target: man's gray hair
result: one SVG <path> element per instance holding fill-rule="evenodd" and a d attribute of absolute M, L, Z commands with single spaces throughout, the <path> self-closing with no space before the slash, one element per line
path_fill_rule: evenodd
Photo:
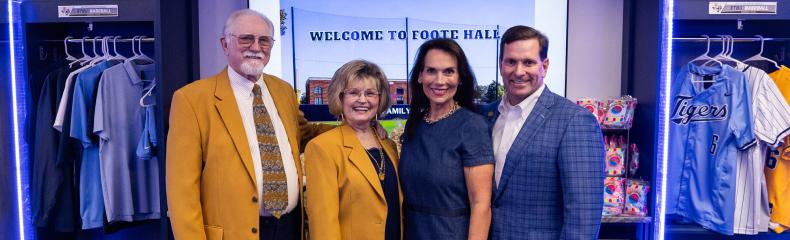
<path fill-rule="evenodd" d="M 227 37 L 230 33 L 230 29 L 232 25 L 236 20 L 238 18 L 242 16 L 255 16 L 260 18 L 264 20 L 268 25 L 272 32 L 272 36 L 274 36 L 275 30 L 274 30 L 272 21 L 268 17 L 261 13 L 257 11 L 249 9 L 241 9 L 231 13 L 227 19 L 223 28 L 223 35 Z"/>

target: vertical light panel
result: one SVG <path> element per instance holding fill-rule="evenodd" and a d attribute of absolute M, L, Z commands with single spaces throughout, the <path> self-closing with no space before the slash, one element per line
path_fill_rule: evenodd
<path fill-rule="evenodd" d="M 568 17 L 569 1 L 556 1 L 534 0 L 534 27 L 546 35 L 550 42 L 550 49 L 547 57 L 550 61 L 550 69 L 543 80 L 547 88 L 553 92 L 567 97 L 567 65 L 569 53 L 567 53 L 568 39 Z M 505 30 L 512 26 L 504 26 Z"/>
<path fill-rule="evenodd" d="M 283 76 L 282 51 L 282 39 L 280 33 L 281 24 L 280 17 L 280 0 L 248 0 L 249 9 L 255 10 L 264 14 L 272 21 L 275 41 L 274 46 L 271 51 L 271 56 L 268 63 L 264 68 L 266 73 L 275 76 Z M 294 16 L 287 16 L 288 20 Z M 292 28 L 294 26 L 287 26 Z"/>
<path fill-rule="evenodd" d="M 14 29 L 14 1 L 8 0 L 7 3 L 7 8 L 9 39 L 8 45 L 10 56 L 8 60 L 10 65 L 12 101 L 13 131 L 14 137 L 13 141 L 14 147 L 15 172 L 16 176 L 17 212 L 18 217 L 19 233 L 20 239 L 24 240 L 26 239 L 24 207 L 22 185 L 22 160 L 20 142 L 22 138 L 20 134 L 20 127 L 19 111 L 24 110 L 23 107 L 20 108 L 18 96 L 16 68 L 15 39 L 16 38 Z"/>
<path fill-rule="evenodd" d="M 657 174 L 660 187 L 656 191 L 657 194 L 654 235 L 653 239 L 660 240 L 664 239 L 665 226 L 666 198 L 667 176 L 669 125 L 669 107 L 672 73 L 671 74 L 673 44 L 672 40 L 673 36 L 674 4 L 674 0 L 664 0 L 662 8 L 662 35 L 661 68 L 658 116 L 659 152 L 657 159 L 660 165 L 659 168 L 661 173 Z"/>

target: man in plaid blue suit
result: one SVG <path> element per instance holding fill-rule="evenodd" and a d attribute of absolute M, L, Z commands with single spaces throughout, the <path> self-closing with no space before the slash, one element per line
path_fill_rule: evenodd
<path fill-rule="evenodd" d="M 492 206 L 491 238 L 495 240 L 528 239 L 596 239 L 600 227 L 603 198 L 604 162 L 605 153 L 600 126 L 596 119 L 589 111 L 550 91 L 542 82 L 550 62 L 547 58 L 548 40 L 543 34 L 532 28 L 524 26 L 516 26 L 507 30 L 501 38 L 500 53 L 500 71 L 506 91 L 502 101 L 492 104 L 484 113 L 491 122 L 496 163 L 495 167 L 495 185 Z"/>

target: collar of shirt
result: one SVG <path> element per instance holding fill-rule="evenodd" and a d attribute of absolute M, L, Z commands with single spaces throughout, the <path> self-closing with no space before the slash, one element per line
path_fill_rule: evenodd
<path fill-rule="evenodd" d="M 129 77 L 129 80 L 133 83 L 131 84 L 135 85 L 143 83 L 143 78 L 142 80 L 139 74 L 138 71 L 139 70 L 143 71 L 150 70 L 150 66 L 146 65 L 138 65 L 134 63 L 132 62 L 134 61 L 128 61 L 123 63 L 123 66 Z M 108 60 L 101 63 L 102 64 L 109 64 Z"/>
<path fill-rule="evenodd" d="M 252 90 L 255 84 L 261 84 L 261 77 L 254 83 L 250 81 L 237 72 L 232 68 L 228 66 L 228 75 L 230 80 L 231 86 L 234 91 L 235 92 L 243 94 L 242 96 L 252 96 Z"/>
<path fill-rule="evenodd" d="M 546 85 L 543 85 L 521 102 L 514 106 L 510 104 L 507 100 L 507 92 L 503 97 L 498 107 L 499 114 L 506 114 L 509 112 L 514 111 L 520 114 L 522 118 L 526 118 L 534 107 L 539 97 L 542 93 Z"/>

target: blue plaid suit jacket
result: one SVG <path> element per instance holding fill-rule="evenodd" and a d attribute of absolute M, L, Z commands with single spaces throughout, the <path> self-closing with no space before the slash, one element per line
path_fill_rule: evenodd
<path fill-rule="evenodd" d="M 507 155 L 499 185 L 493 188 L 491 239 L 496 240 L 529 239 L 597 239 L 601 218 L 603 198 L 604 163 L 605 151 L 600 127 L 595 118 L 589 111 L 558 95 L 545 88 L 525 123 L 520 130 Z M 496 102 L 483 109 L 483 115 L 488 117 L 491 128 L 499 115 Z"/>

